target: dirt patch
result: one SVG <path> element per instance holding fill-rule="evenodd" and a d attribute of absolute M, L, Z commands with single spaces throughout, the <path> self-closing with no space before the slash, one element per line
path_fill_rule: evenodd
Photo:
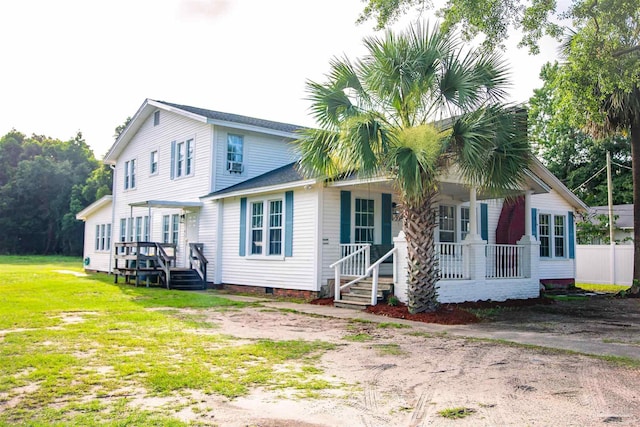
<path fill-rule="evenodd" d="M 410 314 L 408 308 L 403 304 L 399 304 L 395 306 L 391 306 L 386 304 L 379 304 L 377 305 L 368 307 L 365 311 L 371 313 L 389 317 L 404 319 L 415 321 L 448 325 L 461 325 L 480 322 L 480 320 L 477 316 L 455 305 L 451 304 L 442 305 L 434 312 Z"/>

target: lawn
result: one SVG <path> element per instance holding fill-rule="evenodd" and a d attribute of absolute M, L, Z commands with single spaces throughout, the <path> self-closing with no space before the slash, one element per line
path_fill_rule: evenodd
<path fill-rule="evenodd" d="M 168 407 L 152 411 L 138 410 L 130 396 L 145 397 L 181 396 L 184 407 L 193 404 L 193 393 L 215 394 L 232 398 L 247 394 L 255 386 L 303 393 L 332 387 L 320 378 L 312 362 L 332 345 L 318 341 L 241 340 L 216 333 L 216 325 L 205 322 L 199 310 L 237 310 L 248 304 L 222 298 L 210 292 L 183 292 L 112 284 L 112 276 L 100 275 L 82 276 L 81 259 L 56 257 L 17 257 L 1 256 L 0 261 L 0 411 L 0 425 L 184 425 Z M 178 308 L 192 308 L 187 315 Z"/>

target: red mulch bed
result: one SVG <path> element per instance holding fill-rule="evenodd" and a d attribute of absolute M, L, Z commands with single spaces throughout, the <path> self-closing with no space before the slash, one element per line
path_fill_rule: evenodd
<path fill-rule="evenodd" d="M 384 303 L 368 307 L 365 311 L 371 313 L 384 316 L 428 323 L 432 323 L 452 325 L 475 323 L 480 322 L 479 318 L 466 309 L 481 309 L 501 307 L 523 307 L 544 304 L 554 304 L 553 300 L 545 298 L 536 298 L 532 299 L 517 299 L 500 302 L 490 301 L 469 302 L 456 304 L 441 304 L 436 312 L 426 313 L 410 314 L 405 304 L 399 304 L 396 306 L 390 306 Z M 311 301 L 310 304 L 323 305 L 333 305 L 333 298 L 322 298 Z"/>

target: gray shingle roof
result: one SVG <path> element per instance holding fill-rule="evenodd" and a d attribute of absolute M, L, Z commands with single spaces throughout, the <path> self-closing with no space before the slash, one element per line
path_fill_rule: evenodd
<path fill-rule="evenodd" d="M 239 191 L 284 184 L 297 181 L 303 180 L 306 178 L 296 169 L 296 163 L 294 162 L 250 179 L 215 192 L 211 193 L 203 197 L 218 196 Z"/>
<path fill-rule="evenodd" d="M 210 119 L 237 123 L 241 124 L 261 127 L 284 132 L 293 133 L 298 130 L 303 129 L 305 127 L 296 125 L 261 119 L 240 115 L 199 108 L 162 101 L 155 101 L 176 108 L 209 118 Z"/>
<path fill-rule="evenodd" d="M 614 216 L 617 215 L 618 217 L 616 221 L 615 220 L 615 225 L 620 228 L 626 228 L 630 229 L 633 228 L 633 204 L 624 204 L 620 205 L 613 205 Z M 608 215 L 608 206 L 595 206 L 589 208 L 589 214 L 593 215 L 597 215 L 601 214 Z"/>

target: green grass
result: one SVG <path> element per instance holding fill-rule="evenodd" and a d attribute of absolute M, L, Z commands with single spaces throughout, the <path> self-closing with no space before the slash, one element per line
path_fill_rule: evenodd
<path fill-rule="evenodd" d="M 160 408 L 151 412 L 138 409 L 130 404 L 130 395 L 179 397 L 183 393 L 192 390 L 234 398 L 248 393 L 252 388 L 289 389 L 302 395 L 317 394 L 326 389 L 338 386 L 322 379 L 314 363 L 322 353 L 335 347 L 329 343 L 303 341 L 239 340 L 213 333 L 217 325 L 207 322 L 205 310 L 238 310 L 251 304 L 221 298 L 212 292 L 183 292 L 154 288 L 137 288 L 126 284 L 113 285 L 113 276 L 97 275 L 82 277 L 56 272 L 61 269 L 82 273 L 81 259 L 50 257 L 0 257 L 0 404 L 13 399 L 15 404 L 0 411 L 0 425 L 185 425 L 172 417 L 172 408 Z"/>
<path fill-rule="evenodd" d="M 355 342 L 362 342 L 369 341 L 375 339 L 371 335 L 367 333 L 362 332 L 360 333 L 346 335 L 342 338 L 345 340 Z"/>
<path fill-rule="evenodd" d="M 372 347 L 374 347 L 380 355 L 389 355 L 394 356 L 407 354 L 400 348 L 399 344 L 376 344 Z"/>
<path fill-rule="evenodd" d="M 457 419 L 464 418 L 470 415 L 476 411 L 474 409 L 461 407 L 457 407 L 455 408 L 449 408 L 438 411 L 439 415 L 445 418 L 452 419 Z"/>
<path fill-rule="evenodd" d="M 614 294 L 619 292 L 628 290 L 631 286 L 621 285 L 597 284 L 591 284 L 577 283 L 575 287 L 582 289 L 586 291 L 595 292 L 599 292 L 612 293 Z"/>

